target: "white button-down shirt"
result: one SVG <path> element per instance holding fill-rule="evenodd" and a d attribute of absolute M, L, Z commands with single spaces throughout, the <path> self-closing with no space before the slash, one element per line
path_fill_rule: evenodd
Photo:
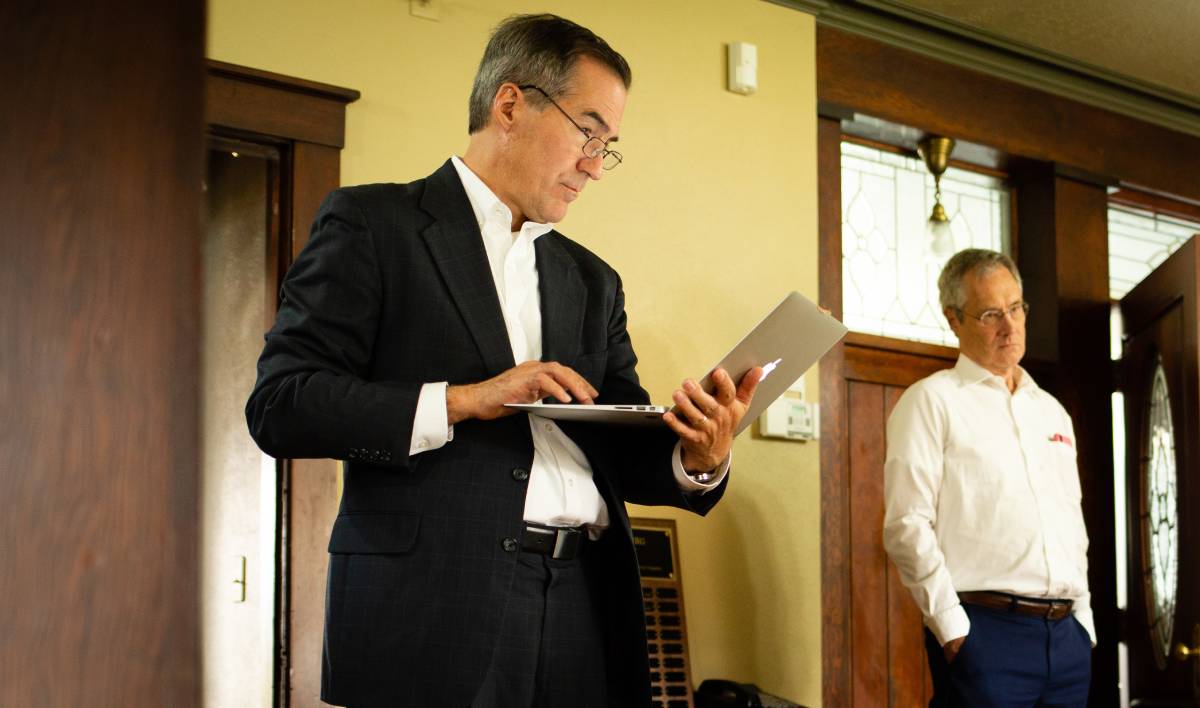
<path fill-rule="evenodd" d="M 499 299 L 515 362 L 538 361 L 542 354 L 542 328 L 534 241 L 552 229 L 553 225 L 525 222 L 519 232 L 511 232 L 512 214 L 508 207 L 457 157 L 451 157 L 452 162 L 462 182 L 480 228 Z M 592 478 L 592 471 L 584 453 L 552 420 L 529 415 L 534 447 L 523 520 L 555 526 L 589 526 L 594 536 L 609 525 L 607 509 Z M 446 382 L 424 384 L 419 398 L 409 455 L 440 448 L 453 438 L 453 430 L 448 425 L 445 398 Z M 728 458 L 716 478 L 702 485 L 683 471 L 678 444 L 673 456 L 673 468 L 678 485 L 685 491 L 706 491 L 719 485 L 729 466 Z"/>
<path fill-rule="evenodd" d="M 903 394 L 887 422 L 884 545 L 924 615 L 926 623 L 940 643 L 968 634 L 970 625 L 956 592 L 988 590 L 1030 597 L 1074 599 L 1074 613 L 1096 644 L 1087 579 L 1087 534 L 1083 519 L 1073 426 L 1065 409 L 1021 368 L 1016 389 L 1011 394 L 1004 381 L 961 354 L 955 367 L 918 381 Z"/>

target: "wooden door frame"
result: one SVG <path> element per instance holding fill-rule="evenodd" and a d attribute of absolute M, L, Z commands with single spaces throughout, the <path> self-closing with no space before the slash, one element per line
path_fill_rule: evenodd
<path fill-rule="evenodd" d="M 205 119 L 209 134 L 275 145 L 280 149 L 280 185 L 277 239 L 268 243 L 267 291 L 264 306 L 264 332 L 274 320 L 283 276 L 308 239 L 308 230 L 325 195 L 340 185 L 340 152 L 344 145 L 346 106 L 361 97 L 358 91 L 216 61 L 208 60 L 205 90 Z M 293 705 L 318 705 L 320 653 L 323 628 L 323 593 L 316 593 L 314 586 L 305 586 L 305 592 L 293 595 L 291 578 L 324 578 L 327 560 L 326 543 L 336 513 L 338 490 L 338 464 L 331 460 L 277 460 L 276 614 L 274 704 L 279 707 Z"/>
<path fill-rule="evenodd" d="M 1115 560 L 1109 387 L 1094 387 L 1094 381 L 1110 381 L 1107 264 L 1107 187 L 1113 185 L 1167 194 L 1188 205 L 1200 205 L 1200 139 L 991 76 L 943 63 L 878 41 L 817 24 L 819 298 L 823 305 L 842 317 L 841 196 L 840 146 L 844 122 L 858 113 L 992 148 L 1011 175 L 1019 206 L 1014 247 L 1026 281 L 1026 296 L 1035 309 L 1026 364 L 1040 383 L 1058 397 L 1073 417 L 1080 441 L 1080 471 L 1085 490 L 1084 512 L 1091 538 L 1090 567 L 1093 606 L 1101 643 L 1094 654 L 1093 705 L 1115 705 L 1116 647 L 1120 619 L 1115 607 Z M 853 693 L 852 635 L 846 382 L 851 379 L 897 383 L 907 370 L 933 370 L 952 350 L 853 334 L 821 360 L 822 693 L 824 706 L 851 705 Z"/>

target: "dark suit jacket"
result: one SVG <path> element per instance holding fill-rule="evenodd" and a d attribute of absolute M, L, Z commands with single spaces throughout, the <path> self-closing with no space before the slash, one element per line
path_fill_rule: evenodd
<path fill-rule="evenodd" d="M 403 706 L 468 706 L 492 658 L 517 557 L 510 539 L 519 539 L 533 445 L 526 415 L 459 423 L 446 447 L 408 457 L 417 398 L 423 382 L 471 383 L 490 378 L 515 365 L 478 225 L 456 171 L 449 161 L 430 177 L 403 185 L 372 185 L 336 190 L 325 200 L 313 227 L 311 239 L 286 276 L 278 319 L 268 335 L 246 411 L 251 434 L 265 452 L 280 458 L 325 457 L 346 460 L 344 493 L 331 538 L 322 698 L 336 704 Z M 616 705 L 648 705 L 649 681 L 639 577 L 624 502 L 668 504 L 704 513 L 722 496 L 724 486 L 703 496 L 682 495 L 671 474 L 670 456 L 677 438 L 667 431 L 564 424 L 563 428 L 587 455 L 613 525 L 589 550 L 603 558 L 610 696 Z M 618 274 L 595 255 L 553 230 L 535 242 L 543 326 L 543 358 L 574 368 L 600 392 L 599 402 L 644 403 L 649 398 L 638 382 Z"/>

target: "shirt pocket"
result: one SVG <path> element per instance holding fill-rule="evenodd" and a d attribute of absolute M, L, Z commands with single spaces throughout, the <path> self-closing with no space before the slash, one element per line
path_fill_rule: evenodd
<path fill-rule="evenodd" d="M 1077 464 L 1077 453 L 1074 446 L 1064 441 L 1048 440 L 1045 444 L 1045 463 L 1046 471 L 1052 475 L 1065 500 L 1076 504 L 1080 502 L 1082 493 Z"/>

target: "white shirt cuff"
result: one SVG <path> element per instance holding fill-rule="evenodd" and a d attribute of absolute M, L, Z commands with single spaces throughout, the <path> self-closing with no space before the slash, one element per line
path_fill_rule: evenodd
<path fill-rule="evenodd" d="M 944 645 L 950 640 L 968 635 L 970 628 L 970 621 L 965 610 L 960 604 L 943 611 L 935 616 L 927 618 L 926 623 L 940 645 Z"/>
<path fill-rule="evenodd" d="M 447 382 L 425 383 L 421 388 L 414 417 L 409 454 L 411 456 L 440 448 L 453 438 L 453 429 L 448 424 L 446 397 Z"/>
<path fill-rule="evenodd" d="M 681 442 L 677 442 L 672 455 L 672 466 L 675 478 L 680 489 L 685 492 L 697 492 L 704 493 L 718 487 L 728 472 L 731 464 L 732 452 L 728 454 L 723 462 L 719 465 L 712 478 L 706 482 L 700 482 L 686 472 L 682 466 L 681 455 L 682 446 Z"/>

